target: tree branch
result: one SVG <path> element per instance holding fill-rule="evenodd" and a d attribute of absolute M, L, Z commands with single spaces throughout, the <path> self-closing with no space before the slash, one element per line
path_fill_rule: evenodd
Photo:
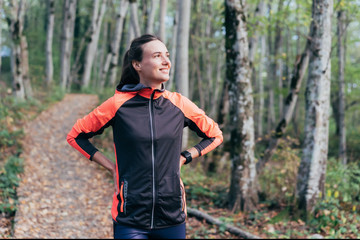
<path fill-rule="evenodd" d="M 261 238 L 252 234 L 242 230 L 234 226 L 225 223 L 216 218 L 212 217 L 206 213 L 200 211 L 192 208 L 187 208 L 187 212 L 190 217 L 193 216 L 199 219 L 205 219 L 208 223 L 213 224 L 220 226 L 225 226 L 226 230 L 231 233 L 237 235 L 246 239 L 261 239 Z"/>

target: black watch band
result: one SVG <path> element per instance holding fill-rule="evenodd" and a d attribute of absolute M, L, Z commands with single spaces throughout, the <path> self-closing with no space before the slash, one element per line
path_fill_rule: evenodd
<path fill-rule="evenodd" d="M 180 154 L 186 158 L 186 162 L 183 164 L 187 164 L 191 162 L 192 161 L 192 157 L 190 152 L 186 151 L 182 151 L 184 152 L 180 152 L 182 153 Z"/>

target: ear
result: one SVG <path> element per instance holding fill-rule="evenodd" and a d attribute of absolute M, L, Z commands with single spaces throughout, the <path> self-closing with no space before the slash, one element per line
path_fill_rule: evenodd
<path fill-rule="evenodd" d="M 140 71 L 141 70 L 141 66 L 140 62 L 133 60 L 132 63 L 133 68 L 137 71 Z"/>

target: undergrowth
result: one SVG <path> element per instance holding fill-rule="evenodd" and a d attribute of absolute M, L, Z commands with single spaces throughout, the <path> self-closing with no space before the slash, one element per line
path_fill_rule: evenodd
<path fill-rule="evenodd" d="M 16 189 L 20 181 L 19 174 L 24 171 L 23 160 L 21 157 L 22 149 L 21 140 L 24 136 L 24 131 L 23 127 L 25 122 L 33 119 L 42 111 L 49 107 L 51 104 L 61 100 L 65 94 L 60 88 L 55 88 L 47 91 L 39 91 L 38 98 L 19 100 L 14 97 L 9 95 L 4 91 L 0 92 L 1 97 L 0 102 L 0 213 L 6 217 L 11 217 L 15 215 L 17 207 L 17 200 Z"/>

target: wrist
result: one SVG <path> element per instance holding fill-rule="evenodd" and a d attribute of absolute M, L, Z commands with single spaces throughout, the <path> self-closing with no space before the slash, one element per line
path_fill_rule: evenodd
<path fill-rule="evenodd" d="M 190 152 L 188 151 L 184 151 L 182 152 L 181 153 L 181 157 L 182 155 L 185 159 L 184 165 L 185 164 L 187 164 L 191 162 L 192 160 L 192 156 Z"/>

